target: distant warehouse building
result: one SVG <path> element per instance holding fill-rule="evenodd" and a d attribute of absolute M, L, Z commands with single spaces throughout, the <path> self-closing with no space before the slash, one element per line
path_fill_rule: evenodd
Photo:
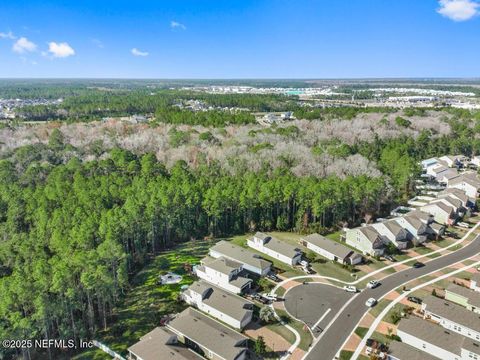
<path fill-rule="evenodd" d="M 340 263 L 345 264 L 355 265 L 362 262 L 362 256 L 351 249 L 341 244 L 316 233 L 301 238 L 300 243 L 307 248 L 322 256 L 326 258 Z"/>

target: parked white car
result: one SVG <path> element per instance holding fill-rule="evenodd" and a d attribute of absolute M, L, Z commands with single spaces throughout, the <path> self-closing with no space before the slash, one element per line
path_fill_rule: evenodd
<path fill-rule="evenodd" d="M 308 261 L 304 260 L 302 260 L 298 263 L 303 267 L 308 267 L 309 265 Z"/>
<path fill-rule="evenodd" d="M 470 228 L 469 224 L 464 222 L 458 222 L 457 225 L 463 228 Z"/>
<path fill-rule="evenodd" d="M 344 290 L 348 292 L 355 293 L 358 291 L 356 287 L 354 286 L 344 286 L 343 289 Z"/>
<path fill-rule="evenodd" d="M 367 287 L 371 289 L 373 289 L 379 286 L 380 284 L 379 282 L 375 280 L 372 280 L 368 282 Z"/>
<path fill-rule="evenodd" d="M 377 303 L 376 299 L 372 298 L 370 298 L 366 301 L 365 305 L 368 307 L 372 307 Z"/>
<path fill-rule="evenodd" d="M 265 293 L 260 295 L 262 296 L 262 297 L 268 300 L 273 301 L 277 301 L 278 299 L 278 297 L 276 295 L 272 294 Z"/>

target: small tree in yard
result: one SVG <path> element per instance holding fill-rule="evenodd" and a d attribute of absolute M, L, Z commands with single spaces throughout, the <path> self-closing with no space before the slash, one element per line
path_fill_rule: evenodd
<path fill-rule="evenodd" d="M 265 354 L 266 352 L 266 345 L 263 337 L 261 336 L 260 336 L 255 340 L 254 349 L 255 353 L 260 356 Z"/>
<path fill-rule="evenodd" d="M 260 309 L 259 316 L 260 320 L 264 323 L 269 323 L 273 321 L 274 319 L 274 314 L 273 309 L 267 306 L 265 306 Z"/>

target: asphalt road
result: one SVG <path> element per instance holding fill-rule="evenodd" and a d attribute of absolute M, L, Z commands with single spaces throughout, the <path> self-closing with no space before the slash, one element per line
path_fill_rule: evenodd
<path fill-rule="evenodd" d="M 340 348 L 355 328 L 357 324 L 364 314 L 369 310 L 365 304 L 368 298 L 373 297 L 377 299 L 391 291 L 418 277 L 444 268 L 473 256 L 480 252 L 480 236 L 477 236 L 470 244 L 454 252 L 429 261 L 424 267 L 416 269 L 414 268 L 409 268 L 391 275 L 381 280 L 381 286 L 374 289 L 366 289 L 359 294 L 356 298 L 347 305 L 328 329 L 324 332 L 319 340 L 306 358 L 308 360 L 323 360 L 334 359 Z"/>
<path fill-rule="evenodd" d="M 339 288 L 329 285 L 314 283 L 305 283 L 307 284 L 295 286 L 286 293 L 285 298 L 285 305 L 286 309 L 291 315 L 307 324 L 315 336 L 319 336 L 328 323 L 332 320 L 334 316 L 353 295 Z"/>

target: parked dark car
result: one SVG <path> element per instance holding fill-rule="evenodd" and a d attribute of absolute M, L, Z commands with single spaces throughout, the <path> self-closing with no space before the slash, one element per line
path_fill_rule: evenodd
<path fill-rule="evenodd" d="M 422 299 L 419 298 L 414 296 L 411 296 L 407 297 L 408 301 L 418 304 L 422 304 Z"/>
<path fill-rule="evenodd" d="M 415 268 L 420 268 L 426 265 L 420 262 L 415 262 L 412 266 Z"/>
<path fill-rule="evenodd" d="M 396 262 L 397 261 L 393 256 L 389 255 L 385 255 L 384 257 L 387 261 L 388 260 L 392 262 Z"/>

